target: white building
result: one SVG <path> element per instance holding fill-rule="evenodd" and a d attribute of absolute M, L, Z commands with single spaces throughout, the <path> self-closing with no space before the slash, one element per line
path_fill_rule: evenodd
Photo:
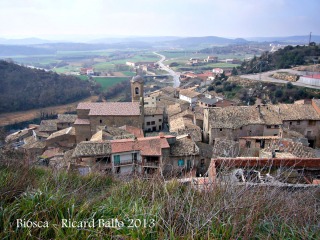
<path fill-rule="evenodd" d="M 181 90 L 179 94 L 179 99 L 189 102 L 192 107 L 196 106 L 196 104 L 201 94 L 197 92 L 186 89 L 185 90 Z"/>

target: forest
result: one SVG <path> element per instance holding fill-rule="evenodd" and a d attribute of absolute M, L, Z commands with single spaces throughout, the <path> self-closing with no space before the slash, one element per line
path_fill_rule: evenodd
<path fill-rule="evenodd" d="M 92 88 L 90 81 L 82 81 L 74 76 L 60 75 L 53 72 L 26 67 L 15 64 L 14 63 L 0 60 L 0 113 L 1 113 L 33 109 L 69 103 L 88 97 Z"/>

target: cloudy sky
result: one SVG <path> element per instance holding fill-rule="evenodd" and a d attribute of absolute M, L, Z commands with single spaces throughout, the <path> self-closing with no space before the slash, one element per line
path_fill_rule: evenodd
<path fill-rule="evenodd" d="M 320 0 L 314 0 L 190 0 L 0 0 L 0 38 L 40 37 L 49 39 L 70 38 L 78 35 L 88 39 L 100 36 L 209 36 L 234 37 L 257 37 L 307 35 L 311 32 L 316 35 L 320 35 Z"/>

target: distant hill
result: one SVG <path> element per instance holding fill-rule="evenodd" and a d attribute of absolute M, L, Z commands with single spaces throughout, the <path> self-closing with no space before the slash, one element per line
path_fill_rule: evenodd
<path fill-rule="evenodd" d="M 302 36 L 296 36 L 278 37 L 259 37 L 245 38 L 250 41 L 265 42 L 275 42 L 291 44 L 308 44 L 309 42 L 309 35 L 306 35 Z M 320 43 L 320 36 L 318 35 L 314 35 L 310 37 L 312 42 Z"/>
<path fill-rule="evenodd" d="M 48 43 L 52 42 L 52 41 L 36 38 L 32 38 L 14 39 L 10 39 L 0 38 L 0 44 L 9 45 L 26 45 L 39 44 Z"/>
<path fill-rule="evenodd" d="M 0 57 L 10 56 L 21 55 L 47 55 L 56 54 L 56 50 L 55 49 L 36 47 L 37 46 L 32 46 L 12 45 L 0 45 Z"/>
<path fill-rule="evenodd" d="M 103 43 L 107 44 L 122 43 L 139 42 L 152 43 L 159 42 L 170 41 L 174 40 L 181 39 L 181 37 L 169 36 L 157 36 L 153 37 L 152 36 L 148 37 L 134 37 L 116 38 L 111 37 L 109 38 L 105 38 L 97 39 L 89 41 L 89 43 Z"/>
<path fill-rule="evenodd" d="M 33 69 L 4 61 L 0 61 L 0 113 L 24 110 L 32 109 L 56 105 L 64 104 L 76 101 L 84 98 L 90 96 L 91 87 L 88 81 L 80 81 L 77 77 L 62 75 L 58 75 L 57 73 L 47 72 L 43 70 Z"/>
<path fill-rule="evenodd" d="M 169 41 L 166 43 L 171 43 L 171 44 L 180 46 L 181 47 L 195 47 L 201 45 L 221 45 L 236 44 L 249 42 L 246 40 L 241 38 L 233 39 L 219 37 L 213 36 L 208 36 L 206 37 L 191 37 L 183 38 L 175 40 Z"/>

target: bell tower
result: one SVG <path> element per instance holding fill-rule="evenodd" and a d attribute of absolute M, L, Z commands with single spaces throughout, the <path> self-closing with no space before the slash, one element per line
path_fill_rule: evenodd
<path fill-rule="evenodd" d="M 133 77 L 130 82 L 131 82 L 131 88 L 132 102 L 139 102 L 143 107 L 144 101 L 144 82 L 143 78 L 139 75 Z"/>

